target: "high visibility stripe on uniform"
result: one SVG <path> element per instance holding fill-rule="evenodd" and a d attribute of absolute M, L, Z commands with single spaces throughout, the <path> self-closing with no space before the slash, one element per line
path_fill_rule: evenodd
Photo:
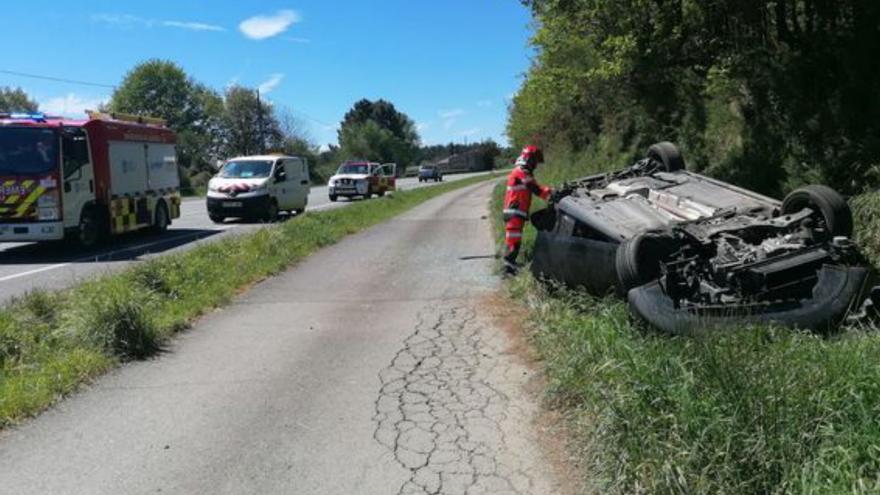
<path fill-rule="evenodd" d="M 508 208 L 503 210 L 503 213 L 507 215 L 512 215 L 521 217 L 527 219 L 528 217 L 528 213 L 524 211 L 517 209 L 512 209 Z"/>
<path fill-rule="evenodd" d="M 506 232 L 506 238 L 509 239 L 517 239 L 522 238 L 523 234 L 520 232 Z"/>
<path fill-rule="evenodd" d="M 507 187 L 507 191 L 516 192 L 521 191 L 525 191 L 529 188 L 523 185 L 518 185 L 516 186 L 509 186 Z"/>

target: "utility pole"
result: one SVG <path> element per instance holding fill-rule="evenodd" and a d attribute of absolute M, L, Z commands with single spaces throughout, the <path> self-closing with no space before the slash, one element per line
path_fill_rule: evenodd
<path fill-rule="evenodd" d="M 265 154 L 265 138 L 264 133 L 262 105 L 261 100 L 259 87 L 258 89 L 257 87 L 256 92 L 258 108 L 258 121 L 259 143 L 259 149 L 261 154 Z"/>

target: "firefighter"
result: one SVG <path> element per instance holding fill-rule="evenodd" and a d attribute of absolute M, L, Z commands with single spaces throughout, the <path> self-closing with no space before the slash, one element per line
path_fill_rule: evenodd
<path fill-rule="evenodd" d="M 525 147 L 517 160 L 514 168 L 508 176 L 506 193 L 504 199 L 504 209 L 506 253 L 504 259 L 505 273 L 513 275 L 517 273 L 518 267 L 516 261 L 520 248 L 524 226 L 528 219 L 532 194 L 536 195 L 546 201 L 552 195 L 552 189 L 537 183 L 533 176 L 534 171 L 540 163 L 544 161 L 541 149 L 532 145 Z"/>

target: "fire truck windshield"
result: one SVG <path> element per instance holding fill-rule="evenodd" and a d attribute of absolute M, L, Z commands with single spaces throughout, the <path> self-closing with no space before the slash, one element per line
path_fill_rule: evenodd
<path fill-rule="evenodd" d="M 58 167 L 58 138 L 56 133 L 53 129 L 17 127 L 0 127 L 0 175 L 34 175 L 48 172 Z"/>

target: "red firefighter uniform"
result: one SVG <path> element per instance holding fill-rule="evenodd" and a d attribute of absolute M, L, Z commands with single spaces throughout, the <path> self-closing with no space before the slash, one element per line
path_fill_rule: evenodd
<path fill-rule="evenodd" d="M 508 271 L 516 271 L 516 260 L 520 248 L 524 226 L 529 217 L 532 195 L 536 195 L 546 201 L 550 196 L 552 192 L 551 188 L 538 184 L 532 173 L 539 163 L 543 163 L 543 155 L 540 149 L 534 146 L 527 146 L 517 160 L 515 167 L 508 176 L 506 193 L 504 198 L 505 240 L 507 252 L 504 258 L 505 266 Z"/>

